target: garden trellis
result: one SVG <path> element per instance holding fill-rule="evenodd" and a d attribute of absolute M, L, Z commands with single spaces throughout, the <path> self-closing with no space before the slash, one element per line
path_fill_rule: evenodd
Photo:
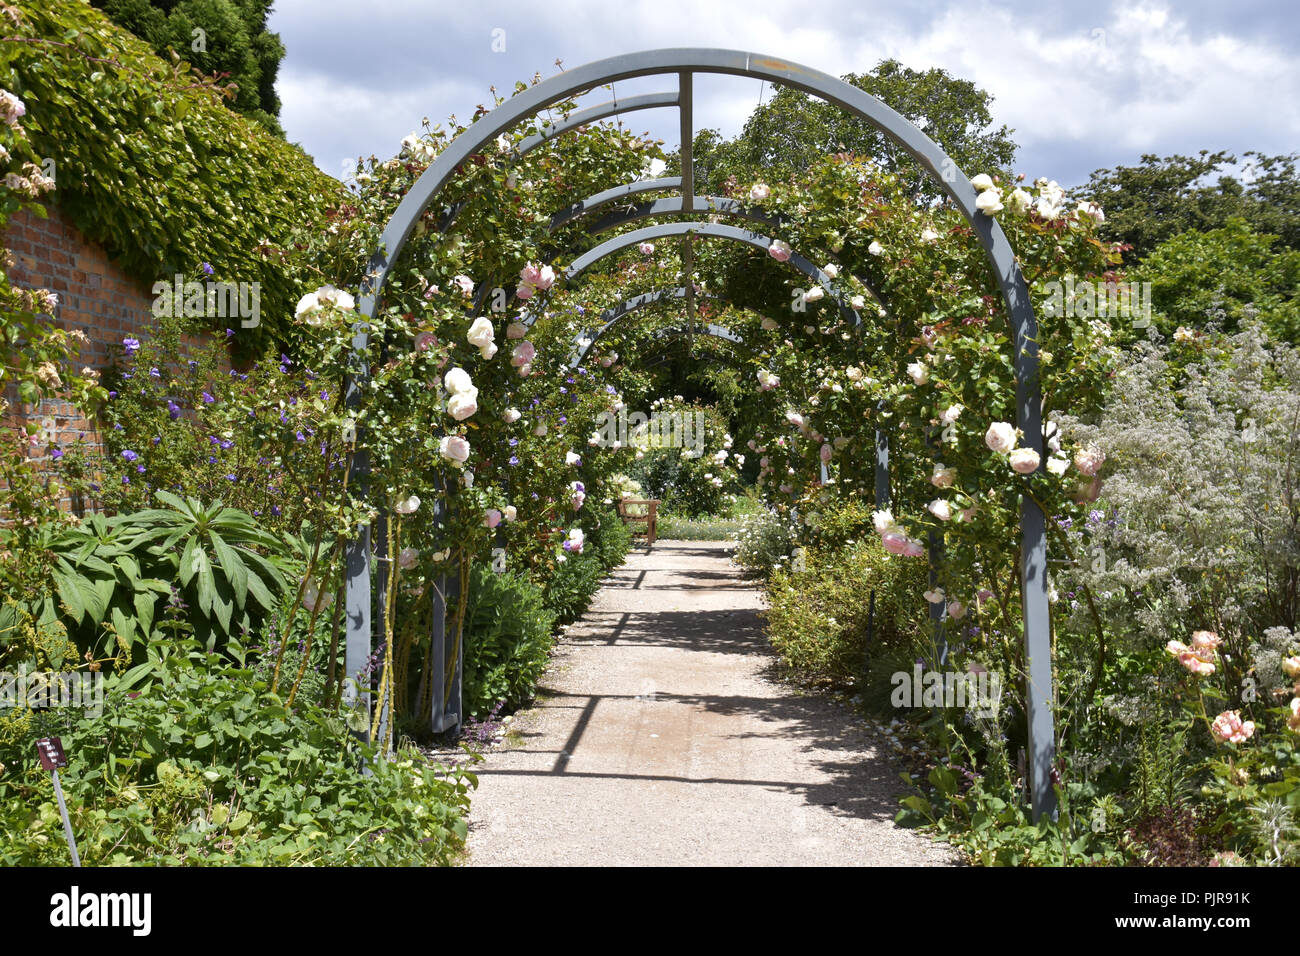
<path fill-rule="evenodd" d="M 594 62 L 560 74 L 522 92 L 481 118 L 448 145 L 408 191 L 386 226 L 364 277 L 352 347 L 363 353 L 386 280 L 416 226 L 461 165 L 500 134 L 576 94 L 627 79 L 663 75 L 676 77 L 677 90 L 607 103 L 577 112 L 516 146 L 518 155 L 556 136 L 610 116 L 643 109 L 676 108 L 680 115 L 682 176 L 617 185 L 554 214 L 552 225 L 571 222 L 599 207 L 649 191 L 676 189 L 677 197 L 657 199 L 597 220 L 588 231 L 595 233 L 638 218 L 669 215 L 738 215 L 779 226 L 778 220 L 732 202 L 695 194 L 692 148 L 694 138 L 693 83 L 695 74 L 719 74 L 755 78 L 810 93 L 873 125 L 914 158 L 960 211 L 983 249 L 1005 304 L 1012 332 L 1016 422 L 1028 447 L 1044 457 L 1037 323 L 1026 284 L 1009 241 L 997 220 L 976 210 L 976 188 L 934 141 L 875 97 L 833 76 L 776 58 L 738 51 L 686 48 L 637 52 Z M 1035 818 L 1054 811 L 1053 771 L 1055 742 L 1045 515 L 1036 500 L 1020 495 L 1020 574 L 1025 647 L 1030 787 Z M 347 674 L 361 673 L 372 653 L 374 623 L 371 575 L 374 561 L 379 557 L 382 583 L 387 573 L 386 534 L 378 534 L 377 554 L 372 554 L 370 526 L 364 526 L 347 548 Z M 595 261 L 646 238 L 680 236 L 683 274 L 688 278 L 681 291 L 690 331 L 696 323 L 692 235 L 710 236 L 751 244 L 767 243 L 767 238 L 731 226 L 695 221 L 648 227 L 607 241 L 574 260 L 568 278 L 576 278 Z M 460 722 L 459 703 L 452 700 L 461 654 L 442 639 L 444 605 L 435 600 L 435 675 L 433 727 L 438 730 Z M 359 407 L 369 372 L 359 361 L 345 391 L 348 407 Z M 831 291 L 828 277 L 804 258 L 791 255 L 789 263 Z M 353 479 L 364 486 L 369 466 L 363 435 L 353 462 Z M 888 468 L 886 438 L 877 436 L 877 498 L 882 488 L 880 467 Z M 459 210 L 452 207 L 441 219 L 444 230 Z M 439 662 L 456 661 L 449 673 Z"/>

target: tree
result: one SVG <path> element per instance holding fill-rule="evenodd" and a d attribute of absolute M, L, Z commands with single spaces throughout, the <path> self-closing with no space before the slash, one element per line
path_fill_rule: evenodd
<path fill-rule="evenodd" d="M 1274 249 L 1278 237 L 1257 232 L 1243 218 L 1233 217 L 1222 227 L 1204 231 L 1188 230 L 1161 243 L 1129 273 L 1130 280 L 1152 282 L 1151 299 L 1157 326 L 1167 335 L 1180 325 L 1199 330 L 1213 324 L 1227 332 L 1236 332 L 1250 310 L 1257 314 L 1265 329 L 1278 340 L 1300 343 L 1300 250 L 1288 248 Z"/>
<path fill-rule="evenodd" d="M 1295 166 L 1300 154 L 1270 156 L 1247 151 L 1240 178 L 1225 171 L 1238 163 L 1235 155 L 1203 150 L 1195 157 L 1176 155 L 1162 158 L 1145 153 L 1139 165 L 1096 170 L 1090 177 L 1088 196 L 1104 208 L 1107 219 L 1101 235 L 1131 245 L 1125 257 L 1129 265 L 1149 255 L 1160 243 L 1189 230 L 1206 231 L 1224 226 L 1231 217 L 1240 216 L 1258 232 L 1276 235 L 1285 246 L 1300 250 L 1300 183 Z"/>
<path fill-rule="evenodd" d="M 866 122 L 843 112 L 840 108 L 793 89 L 782 89 L 768 102 L 757 107 L 736 140 L 726 141 L 714 130 L 701 130 L 694 139 L 697 183 L 720 191 L 731 174 L 741 180 L 785 178 L 804 171 L 825 155 L 843 151 L 863 156 L 904 177 L 910 192 L 928 200 L 940 192 L 915 161 L 883 133 Z M 967 80 L 956 78 L 941 69 L 913 70 L 890 58 L 864 74 L 847 74 L 842 79 L 875 96 L 926 132 L 968 175 L 1008 170 L 1017 149 L 1006 126 L 994 127 L 989 107 L 993 97 Z"/>
<path fill-rule="evenodd" d="M 273 0 L 93 0 L 110 18 L 153 46 L 157 53 L 167 58 L 169 49 L 203 73 L 222 75 L 235 91 L 232 108 L 284 136 L 278 121 L 280 102 L 273 86 L 285 51 L 278 35 L 267 31 L 266 23 Z"/>

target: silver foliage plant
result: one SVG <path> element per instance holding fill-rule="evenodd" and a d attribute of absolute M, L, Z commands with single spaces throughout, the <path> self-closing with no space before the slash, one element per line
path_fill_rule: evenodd
<path fill-rule="evenodd" d="M 1272 627 L 1296 628 L 1300 586 L 1300 355 L 1294 347 L 1269 341 L 1257 325 L 1218 342 L 1137 343 L 1118 370 L 1112 397 L 1094 423 L 1061 415 L 1062 431 L 1106 451 L 1105 488 L 1084 526 L 1066 529 L 1078 559 L 1067 585 L 1071 630 L 1093 632 L 1097 624 L 1082 587 L 1090 588 L 1109 641 L 1122 640 L 1128 650 L 1149 649 L 1198 629 L 1214 630 L 1242 651 Z"/>

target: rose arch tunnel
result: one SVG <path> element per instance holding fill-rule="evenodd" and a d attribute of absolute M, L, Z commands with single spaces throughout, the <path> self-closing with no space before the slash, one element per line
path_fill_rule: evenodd
<path fill-rule="evenodd" d="M 769 56 L 730 50 L 683 48 L 636 52 L 598 61 L 558 74 L 516 95 L 479 119 L 450 143 L 411 187 L 383 231 L 378 249 L 371 255 L 362 289 L 353 348 L 365 349 L 387 277 L 416 225 L 461 164 L 496 137 L 550 107 L 591 89 L 638 77 L 666 76 L 676 88 L 582 109 L 515 146 L 517 156 L 552 138 L 603 118 L 642 109 L 675 108 L 680 115 L 682 176 L 617 184 L 554 214 L 553 229 L 615 203 L 623 205 L 641 193 L 675 190 L 677 195 L 642 202 L 593 220 L 586 232 L 595 234 L 637 219 L 672 215 L 745 218 L 776 230 L 783 224 L 777 215 L 727 199 L 696 195 L 693 172 L 693 81 L 695 74 L 719 74 L 759 79 L 807 92 L 874 126 L 914 158 L 964 216 L 982 248 L 1003 298 L 1013 335 L 1017 423 L 1027 445 L 1044 459 L 1036 320 L 1025 282 L 1007 238 L 996 220 L 977 211 L 975 187 L 934 141 L 875 97 L 828 74 Z M 1025 494 L 1020 503 L 1021 535 L 1020 562 L 1025 649 L 1030 781 L 1034 817 L 1056 811 L 1051 775 L 1055 752 L 1045 516 L 1038 504 Z M 363 527 L 348 549 L 346 672 L 359 673 L 372 652 L 373 638 L 371 529 Z M 650 226 L 617 236 L 574 259 L 566 278 L 573 279 L 599 260 L 639 241 L 681 236 L 684 275 L 693 272 L 692 234 L 766 247 L 770 238 L 732 226 L 696 220 Z M 432 716 L 435 730 L 459 723 L 458 679 L 453 677 L 449 694 L 434 694 L 435 702 L 451 699 L 452 703 Z M 659 293 L 659 298 L 681 296 L 693 330 L 696 292 L 689 278 L 683 287 Z M 829 279 L 803 257 L 791 256 L 790 264 L 831 292 Z M 360 362 L 347 390 L 347 403 L 358 406 L 367 373 Z M 586 334 L 594 338 L 629 311 L 634 311 L 641 295 L 606 313 L 606 326 Z M 448 653 L 440 615 L 434 616 L 435 659 Z M 361 447 L 354 459 L 355 478 L 364 483 L 369 459 Z M 440 224 L 446 230 L 460 210 L 447 209 Z M 887 468 L 887 451 L 877 456 Z"/>

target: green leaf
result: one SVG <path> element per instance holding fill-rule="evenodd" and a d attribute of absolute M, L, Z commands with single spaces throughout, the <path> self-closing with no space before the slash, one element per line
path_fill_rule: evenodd
<path fill-rule="evenodd" d="M 245 607 L 248 589 L 248 570 L 236 550 L 230 547 L 214 530 L 210 530 L 209 535 L 216 557 L 220 563 L 221 568 L 230 584 L 239 607 Z M 224 626 L 228 627 L 228 621 Z"/>

